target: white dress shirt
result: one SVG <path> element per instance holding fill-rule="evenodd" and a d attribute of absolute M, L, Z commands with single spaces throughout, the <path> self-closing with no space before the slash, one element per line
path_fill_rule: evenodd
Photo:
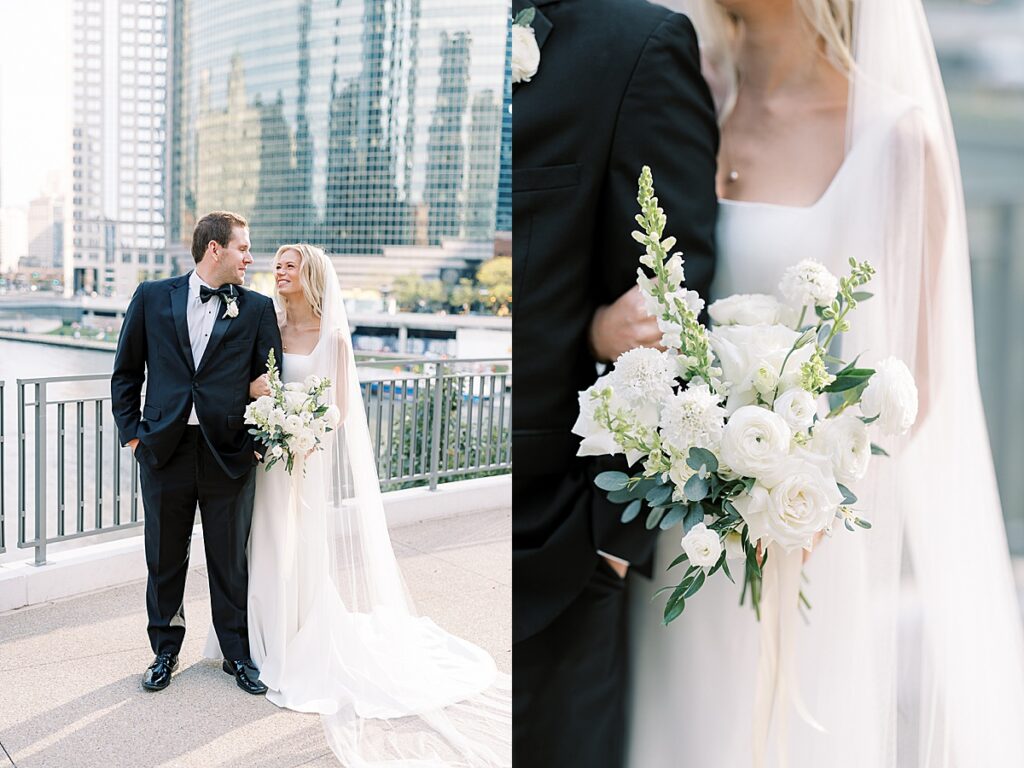
<path fill-rule="evenodd" d="M 213 289 L 193 271 L 189 278 L 189 296 L 187 308 L 187 324 L 194 365 L 198 369 L 206 348 L 219 311 L 223 304 L 223 300 L 218 296 L 211 297 L 205 304 L 200 300 L 200 287 L 204 286 Z M 188 421 L 189 425 L 199 425 L 194 403 Z"/>

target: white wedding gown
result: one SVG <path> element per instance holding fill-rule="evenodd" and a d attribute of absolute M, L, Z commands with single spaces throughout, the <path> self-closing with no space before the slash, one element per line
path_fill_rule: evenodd
<path fill-rule="evenodd" d="M 384 588 L 371 586 L 363 550 L 343 521 L 337 524 L 325 493 L 327 452 L 318 450 L 307 459 L 305 477 L 290 476 L 281 463 L 268 470 L 258 467 L 249 549 L 248 627 L 251 656 L 269 690 L 266 697 L 278 707 L 323 715 L 329 744 L 345 766 L 490 766 L 503 764 L 501 730 L 475 731 L 468 739 L 460 728 L 491 727 L 495 719 L 486 711 L 488 691 L 499 677 L 494 661 L 484 650 L 443 630 L 432 621 L 379 598 Z M 329 370 L 317 370 L 317 355 L 283 354 L 282 380 L 300 382 L 312 374 L 329 379 Z M 377 538 L 378 552 L 393 557 L 384 527 L 378 536 L 365 529 L 360 536 Z M 379 596 L 353 611 L 345 602 L 366 591 Z M 222 658 L 212 627 L 203 654 L 209 658 Z M 385 579 L 397 586 L 401 578 L 397 571 Z M 297 501 L 291 498 L 293 481 L 298 483 Z M 358 409 L 349 418 L 362 416 Z"/>
<path fill-rule="evenodd" d="M 628 764 L 629 768 L 746 768 L 752 764 L 754 690 L 759 650 L 759 626 L 749 602 L 739 606 L 741 588 L 718 573 L 687 604 L 682 616 L 667 627 L 662 624 L 664 596 L 650 600 L 655 589 L 679 581 L 679 567 L 666 574 L 666 566 L 680 554 L 680 528 L 659 534 L 652 582 L 639 578 L 631 584 L 630 619 L 632 670 Z M 847 274 L 847 257 L 871 258 L 871 233 L 856 228 L 850 215 L 852 190 L 861 190 L 884 161 L 894 122 L 888 121 L 849 153 L 828 187 L 813 205 L 801 207 L 720 199 L 716 231 L 717 249 L 716 274 L 711 290 L 711 300 L 735 294 L 778 294 L 778 284 L 784 269 L 806 258 L 822 262 L 835 274 Z M 808 627 L 801 625 L 798 645 L 815 642 L 815 628 L 826 629 L 829 611 L 842 607 L 829 602 L 828 585 L 815 576 L 813 557 L 805 571 L 811 581 L 805 586 L 813 606 Z M 791 768 L 831 768 L 839 763 L 830 759 L 827 739 L 795 722 L 793 739 L 803 756 L 788 763 Z M 847 532 L 841 531 L 820 546 L 820 558 L 836 556 Z M 832 712 L 810 714 L 830 724 Z M 885 525 L 876 524 L 875 535 L 888 536 Z M 801 649 L 797 647 L 797 665 L 801 664 Z M 870 663 L 859 670 L 870 675 Z"/>

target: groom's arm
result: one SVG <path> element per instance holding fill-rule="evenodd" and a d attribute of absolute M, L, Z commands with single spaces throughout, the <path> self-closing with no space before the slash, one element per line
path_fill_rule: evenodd
<path fill-rule="evenodd" d="M 120 443 L 123 447 L 136 439 L 141 417 L 141 392 L 145 377 L 145 367 L 147 350 L 145 324 L 144 297 L 146 283 L 138 285 L 128 307 L 122 324 L 111 376 L 111 396 L 113 417 L 118 430 Z"/>
<path fill-rule="evenodd" d="M 718 132 L 712 98 L 700 70 L 700 60 L 695 31 L 686 16 L 668 14 L 652 32 L 638 60 L 619 111 L 609 162 L 596 241 L 600 244 L 595 287 L 599 305 L 614 306 L 617 299 L 634 287 L 641 251 L 631 236 L 639 208 L 636 200 L 638 179 L 643 165 L 651 166 L 657 198 L 667 217 L 666 236 L 673 235 L 684 254 L 687 286 L 706 296 L 714 271 L 714 231 L 717 203 L 715 181 Z M 639 520 L 627 525 L 620 524 L 621 506 L 610 504 L 599 491 L 595 493 L 593 512 L 594 548 L 648 570 L 655 538 Z M 638 334 L 649 342 L 654 333 L 635 315 L 636 302 L 625 298 L 617 307 L 639 325 L 619 338 L 616 343 L 634 345 Z M 601 458 L 594 463 L 594 473 L 607 469 L 625 469 L 621 458 Z M 608 355 L 611 360 L 629 346 Z M 611 326 L 622 328 L 621 316 Z"/>
<path fill-rule="evenodd" d="M 655 346 L 661 337 L 655 320 L 646 314 L 635 280 L 640 250 L 629 234 L 638 226 L 633 218 L 638 211 L 636 183 L 643 165 L 651 166 L 657 197 L 668 219 L 665 234 L 677 237 L 677 249 L 684 253 L 687 286 L 706 297 L 714 269 L 714 228 L 717 209 L 715 178 L 718 132 L 713 103 L 701 70 L 696 37 L 688 18 L 671 13 L 652 34 L 638 62 L 620 110 L 610 159 L 599 243 L 607 244 L 602 254 L 600 300 L 590 328 L 589 341 L 596 361 L 612 362 L 624 351 L 639 346 Z"/>

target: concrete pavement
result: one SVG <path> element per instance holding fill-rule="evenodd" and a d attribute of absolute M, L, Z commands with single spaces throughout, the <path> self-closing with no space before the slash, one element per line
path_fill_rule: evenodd
<path fill-rule="evenodd" d="M 262 698 L 244 694 L 216 663 L 200 658 L 210 620 L 205 568 L 191 571 L 185 597 L 189 630 L 180 657 L 180 668 L 168 690 L 152 694 L 140 689 L 141 674 L 153 657 L 145 634 L 145 581 L 0 614 L 0 740 L 19 768 L 257 768 L 337 768 L 324 739 L 318 717 L 281 710 Z M 403 574 L 420 613 L 431 616 L 439 625 L 488 649 L 504 672 L 511 672 L 511 512 L 504 510 L 424 522 L 392 529 L 392 538 Z M 0 750 L 0 768 L 8 764 Z"/>

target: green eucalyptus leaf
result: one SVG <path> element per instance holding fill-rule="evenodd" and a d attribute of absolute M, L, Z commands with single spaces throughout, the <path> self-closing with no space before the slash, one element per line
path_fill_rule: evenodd
<path fill-rule="evenodd" d="M 648 530 L 654 530 L 659 524 L 666 511 L 666 507 L 660 507 L 660 506 L 652 509 L 647 518 L 645 526 Z"/>
<path fill-rule="evenodd" d="M 717 458 L 712 452 L 706 449 L 697 447 L 692 447 L 689 452 L 686 462 L 689 467 L 695 471 L 699 471 L 701 466 L 705 466 L 708 472 L 714 473 L 718 471 L 719 466 Z"/>
<path fill-rule="evenodd" d="M 660 523 L 661 530 L 667 530 L 679 523 L 684 519 L 687 510 L 687 506 L 682 504 L 675 504 L 670 507 L 668 512 Z"/>
<path fill-rule="evenodd" d="M 642 506 L 642 501 L 638 499 L 632 501 L 624 510 L 620 519 L 622 523 L 629 523 L 638 517 Z"/>
<path fill-rule="evenodd" d="M 706 498 L 708 494 L 708 481 L 697 474 L 693 474 L 687 481 L 683 489 L 686 498 L 692 502 L 699 502 Z"/>
<path fill-rule="evenodd" d="M 855 494 L 851 490 L 841 483 L 837 483 L 837 486 L 843 496 L 843 504 L 850 505 L 855 504 L 858 500 Z"/>
<path fill-rule="evenodd" d="M 874 455 L 878 455 L 887 457 L 890 455 L 881 447 L 876 444 L 872 443 L 871 446 L 871 453 Z"/>
<path fill-rule="evenodd" d="M 671 485 L 662 485 L 652 489 L 647 493 L 645 497 L 648 503 L 652 506 L 658 506 L 663 504 L 670 499 L 673 489 Z"/>
<path fill-rule="evenodd" d="M 624 489 L 630 477 L 623 472 L 615 471 L 606 471 L 598 474 L 594 481 L 596 486 L 602 490 L 607 491 L 615 491 Z"/>
<path fill-rule="evenodd" d="M 688 533 L 691 529 L 701 522 L 703 522 L 704 514 L 703 506 L 698 501 L 690 504 L 683 523 L 684 533 Z"/>

